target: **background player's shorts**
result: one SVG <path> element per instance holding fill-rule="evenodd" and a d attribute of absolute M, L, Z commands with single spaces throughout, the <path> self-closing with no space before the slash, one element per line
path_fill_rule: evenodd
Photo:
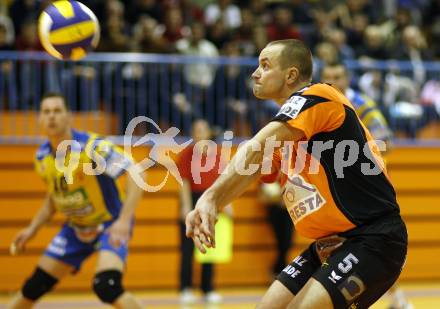
<path fill-rule="evenodd" d="M 65 223 L 59 233 L 54 237 L 44 253 L 46 255 L 73 266 L 77 272 L 81 265 L 86 258 L 90 256 L 93 252 L 98 251 L 107 250 L 113 252 L 119 256 L 124 263 L 125 263 L 128 251 L 128 243 L 121 244 L 121 247 L 116 248 L 110 245 L 109 240 L 109 234 L 105 231 L 99 234 L 97 238 L 92 242 L 88 243 L 80 241 L 77 237 L 73 228 L 66 224 Z M 105 230 L 114 222 L 106 222 L 104 225 Z"/>
<path fill-rule="evenodd" d="M 312 277 L 321 283 L 329 293 L 335 308 L 367 308 L 383 295 L 393 284 L 399 276 L 405 261 L 407 249 L 407 239 L 406 228 L 400 217 L 394 217 L 374 224 L 374 228 L 365 233 L 341 234 L 346 240 L 341 247 L 337 248 L 324 263 L 320 262 L 314 243 L 299 256 L 278 275 L 277 279 L 296 295 L 307 282 Z M 379 230 L 384 226 L 387 234 L 377 233 L 370 233 L 375 229 Z"/>

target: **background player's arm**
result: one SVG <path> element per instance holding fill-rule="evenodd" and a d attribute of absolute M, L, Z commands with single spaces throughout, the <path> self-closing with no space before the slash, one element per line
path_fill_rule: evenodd
<path fill-rule="evenodd" d="M 29 225 L 18 233 L 14 239 L 12 243 L 10 248 L 11 254 L 15 255 L 16 254 L 24 250 L 26 244 L 30 239 L 34 237 L 40 228 L 52 218 L 56 211 L 51 198 L 50 194 L 48 192 L 42 206 L 37 213 L 33 218 Z"/>
<path fill-rule="evenodd" d="M 110 237 L 110 242 L 113 246 L 118 247 L 123 243 L 128 241 L 130 236 L 130 231 L 131 221 L 133 218 L 136 207 L 142 197 L 143 191 L 142 186 L 138 186 L 135 180 L 131 175 L 130 169 L 132 168 L 135 169 L 135 165 L 127 170 L 126 196 L 123 205 L 118 218 L 112 225 L 109 229 Z M 132 173 L 138 173 L 138 170 L 133 170 Z"/>
<path fill-rule="evenodd" d="M 139 202 L 142 197 L 143 191 L 142 187 L 137 185 L 136 181 L 131 175 L 129 170 L 127 174 L 126 193 L 126 197 L 121 210 L 120 217 L 128 221 L 132 219 L 133 215 L 134 215 L 135 209 Z M 132 172 L 137 172 L 136 170 Z"/>
<path fill-rule="evenodd" d="M 181 220 L 185 220 L 186 215 L 192 210 L 192 202 L 193 204 L 191 193 L 191 186 L 188 180 L 187 179 L 183 179 L 182 187 L 180 189 L 180 202 Z"/>

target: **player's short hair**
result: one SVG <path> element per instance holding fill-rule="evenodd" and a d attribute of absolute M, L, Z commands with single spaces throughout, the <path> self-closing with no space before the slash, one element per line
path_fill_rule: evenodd
<path fill-rule="evenodd" d="M 312 54 L 310 50 L 302 41 L 294 39 L 288 39 L 284 40 L 279 40 L 270 42 L 267 46 L 279 45 L 283 46 L 280 59 L 280 64 L 283 69 L 294 66 L 299 70 L 299 79 L 302 81 L 309 81 L 312 79 L 313 65 Z"/>
<path fill-rule="evenodd" d="M 69 105 L 65 96 L 65 95 L 59 92 L 46 92 L 41 98 L 40 102 L 40 106 L 41 108 L 41 104 L 45 99 L 50 98 L 61 98 L 63 101 L 64 106 L 67 111 L 69 111 L 70 110 Z"/>

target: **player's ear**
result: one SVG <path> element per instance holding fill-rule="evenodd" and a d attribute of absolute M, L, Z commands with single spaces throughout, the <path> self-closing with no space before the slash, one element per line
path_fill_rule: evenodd
<path fill-rule="evenodd" d="M 289 85 L 293 85 L 294 84 L 298 81 L 299 75 L 299 70 L 295 67 L 290 67 L 287 72 L 287 82 Z"/>

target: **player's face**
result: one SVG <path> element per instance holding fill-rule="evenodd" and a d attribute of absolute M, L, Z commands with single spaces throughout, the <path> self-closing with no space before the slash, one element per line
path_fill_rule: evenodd
<path fill-rule="evenodd" d="M 211 137 L 211 131 L 208 122 L 207 122 L 203 120 L 198 120 L 193 124 L 192 129 L 192 135 L 194 142 L 197 142 L 203 140 L 209 140 Z"/>
<path fill-rule="evenodd" d="M 281 45 L 274 45 L 264 48 L 261 52 L 259 58 L 259 67 L 252 73 L 252 78 L 254 82 L 253 87 L 253 92 L 256 97 L 260 99 L 271 99 L 275 100 L 279 99 L 281 93 L 286 86 L 286 69 L 282 69 L 279 64 L 279 60 L 283 46 Z"/>
<path fill-rule="evenodd" d="M 58 97 L 50 97 L 43 100 L 41 104 L 40 113 L 40 121 L 45 132 L 49 136 L 60 136 L 64 135 L 69 128 L 70 122 L 69 112 L 67 111 L 62 98 Z"/>
<path fill-rule="evenodd" d="M 349 85 L 348 77 L 344 68 L 345 67 L 339 66 L 335 66 L 333 67 L 327 67 L 323 69 L 321 76 L 321 81 L 327 83 L 333 84 L 335 86 L 343 92 L 345 92 Z"/>

